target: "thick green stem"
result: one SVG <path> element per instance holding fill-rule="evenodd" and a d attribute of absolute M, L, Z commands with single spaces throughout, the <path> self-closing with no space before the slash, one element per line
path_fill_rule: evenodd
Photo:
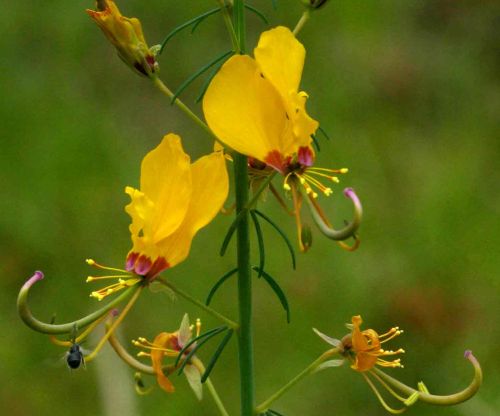
<path fill-rule="evenodd" d="M 238 295 L 239 305 L 240 327 L 238 332 L 241 394 L 241 416 L 250 416 L 253 414 L 254 392 L 253 359 L 253 349 L 252 308 L 252 288 L 250 260 L 249 221 L 249 215 L 246 209 L 248 201 L 248 186 L 247 159 L 244 155 L 236 154 L 234 160 L 235 185 L 236 201 L 236 215 L 241 216 L 237 226 L 237 254 L 238 276 Z"/>
<path fill-rule="evenodd" d="M 284 394 L 296 384 L 300 381 L 307 376 L 311 374 L 326 360 L 339 352 L 337 348 L 335 348 L 325 352 L 302 371 L 293 378 L 266 400 L 256 407 L 256 413 L 258 414 L 263 413 L 268 409 L 270 405 Z"/>
<path fill-rule="evenodd" d="M 254 373 L 253 350 L 252 305 L 252 289 L 250 253 L 249 214 L 246 209 L 249 199 L 247 156 L 235 153 L 234 160 L 234 172 L 236 211 L 237 216 L 241 214 L 241 218 L 237 226 L 237 255 L 238 277 L 238 295 L 240 326 L 238 333 L 241 399 L 241 416 L 252 416 L 254 412 Z M 238 42 L 240 53 L 245 53 L 246 26 L 245 21 L 245 0 L 235 0 L 233 12 L 234 26 Z"/>

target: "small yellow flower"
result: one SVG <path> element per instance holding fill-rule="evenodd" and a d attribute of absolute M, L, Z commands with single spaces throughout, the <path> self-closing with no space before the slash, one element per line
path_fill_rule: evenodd
<path fill-rule="evenodd" d="M 152 365 L 156 373 L 158 383 L 161 388 L 169 393 L 175 392 L 175 388 L 172 383 L 162 370 L 164 357 L 176 358 L 181 350 L 189 343 L 192 337 L 193 326 L 189 322 L 189 317 L 185 313 L 179 329 L 173 333 L 163 332 L 157 335 L 152 343 L 141 337 L 136 340 L 132 341 L 134 345 L 149 351 L 149 352 L 140 351 L 137 356 L 146 356 L 151 358 Z M 184 368 L 183 371 L 191 387 L 195 393 L 198 399 L 202 398 L 201 372 L 193 363 L 187 363 Z M 196 321 L 196 336 L 198 336 L 200 331 L 201 325 L 199 320 Z M 194 343 L 183 353 L 186 355 L 197 345 Z"/>
<path fill-rule="evenodd" d="M 352 317 L 352 333 L 343 342 L 345 351 L 350 352 L 354 355 L 353 362 L 351 366 L 354 370 L 362 372 L 369 370 L 376 365 L 384 367 L 402 367 L 399 359 L 395 359 L 390 361 L 380 358 L 383 357 L 396 355 L 405 352 L 401 348 L 395 351 L 383 349 L 381 345 L 404 332 L 397 327 L 392 328 L 384 334 L 380 335 L 373 329 L 369 329 L 361 331 L 360 328 L 362 321 L 361 316 L 357 315 Z"/>
<path fill-rule="evenodd" d="M 150 50 L 144 37 L 140 21 L 136 18 L 129 18 L 122 16 L 118 8 L 113 0 L 98 0 L 96 3 L 96 10 L 87 9 L 86 11 L 92 19 L 96 22 L 110 42 L 114 45 L 120 58 L 128 65 L 142 75 L 149 76 L 160 69 L 154 55 Z"/>
<path fill-rule="evenodd" d="M 89 276 L 87 282 L 104 279 L 117 279 L 116 283 L 90 294 L 99 300 L 124 288 L 132 286 L 144 280 L 150 282 L 161 272 L 176 265 L 186 259 L 189 253 L 192 241 L 197 232 L 211 221 L 220 210 L 227 197 L 229 186 L 225 157 L 222 151 L 218 150 L 191 163 L 190 158 L 183 150 L 180 137 L 174 134 L 167 134 L 157 147 L 146 155 L 142 162 L 141 173 L 140 190 L 127 186 L 125 191 L 131 198 L 131 202 L 124 208 L 131 217 L 132 222 L 129 228 L 133 245 L 126 259 L 126 270 L 104 267 L 92 260 L 87 261 L 91 266 L 113 272 L 110 276 Z"/>

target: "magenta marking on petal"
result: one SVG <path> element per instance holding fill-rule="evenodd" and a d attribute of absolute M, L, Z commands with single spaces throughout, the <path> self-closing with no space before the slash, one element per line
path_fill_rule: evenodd
<path fill-rule="evenodd" d="M 137 260 L 136 264 L 135 265 L 135 273 L 141 276 L 146 276 L 151 269 L 152 265 L 151 259 L 150 258 L 143 255 L 141 255 Z"/>
<path fill-rule="evenodd" d="M 23 289 L 27 289 L 31 288 L 32 285 L 38 281 L 43 279 L 44 277 L 44 276 L 43 272 L 39 271 L 35 271 L 34 275 L 29 279 L 27 280 L 23 286 Z"/>
<path fill-rule="evenodd" d="M 300 147 L 298 150 L 297 158 L 299 163 L 304 166 L 309 167 L 313 165 L 314 161 L 314 155 L 310 147 Z"/>
<path fill-rule="evenodd" d="M 138 253 L 130 253 L 127 257 L 126 261 L 126 265 L 125 267 L 127 271 L 132 271 L 136 262 L 138 255 Z"/>
<path fill-rule="evenodd" d="M 472 356 L 472 351 L 470 350 L 466 350 L 464 354 L 464 358 L 469 359 L 470 356 Z"/>
<path fill-rule="evenodd" d="M 148 281 L 152 281 L 159 274 L 163 271 L 169 268 L 170 266 L 166 259 L 162 257 L 158 257 L 153 264 L 151 268 L 148 273 Z"/>

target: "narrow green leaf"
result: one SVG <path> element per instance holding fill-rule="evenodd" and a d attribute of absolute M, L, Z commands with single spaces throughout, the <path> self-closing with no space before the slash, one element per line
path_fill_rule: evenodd
<path fill-rule="evenodd" d="M 210 73 L 204 82 L 201 89 L 200 93 L 194 102 L 198 103 L 201 101 L 205 94 L 212 80 L 226 61 L 228 59 L 224 59 L 224 60 L 214 67 L 214 68 Z"/>
<path fill-rule="evenodd" d="M 160 51 L 159 49 L 159 54 L 161 54 L 167 43 L 170 39 L 183 29 L 191 25 L 196 23 L 200 20 L 202 20 L 209 16 L 214 14 L 220 11 L 222 9 L 220 8 L 216 8 L 211 10 L 210 10 L 194 18 L 189 20 L 173 29 L 165 38 L 161 44 Z"/>
<path fill-rule="evenodd" d="M 210 330 L 194 338 L 187 343 L 181 350 L 178 355 L 174 364 L 174 366 L 177 366 L 181 358 L 184 353 L 191 345 L 200 340 L 207 337 L 212 337 L 213 335 L 218 333 L 228 328 L 226 327 L 228 326 L 222 326 Z"/>
<path fill-rule="evenodd" d="M 224 274 L 215 284 L 210 291 L 207 297 L 205 304 L 208 306 L 216 292 L 222 284 L 234 274 L 238 271 L 238 268 L 234 268 L 234 269 Z"/>
<path fill-rule="evenodd" d="M 243 217 L 243 215 L 245 211 L 245 209 L 243 209 L 236 217 L 231 224 L 227 232 L 222 244 L 220 251 L 220 256 L 224 256 L 226 252 L 227 248 L 228 245 L 240 221 Z"/>
<path fill-rule="evenodd" d="M 285 233 L 271 220 L 268 216 L 256 209 L 252 210 L 258 215 L 264 219 L 266 221 L 278 232 L 285 242 L 289 250 L 291 256 L 292 262 L 292 266 L 295 271 L 296 267 L 296 259 L 294 250 L 292 245 Z"/>
<path fill-rule="evenodd" d="M 290 323 L 290 311 L 288 301 L 283 291 L 279 285 L 274 278 L 270 276 L 266 271 L 262 271 L 262 276 L 265 280 L 270 286 L 273 290 L 279 299 L 282 305 L 286 312 L 287 318 L 287 323 Z M 252 269 L 257 272 L 259 271 L 258 267 L 254 266 L 253 265 Z"/>
<path fill-rule="evenodd" d="M 272 416 L 284 416 L 284 415 L 274 410 L 270 409 L 269 408 L 268 413 Z"/>
<path fill-rule="evenodd" d="M 210 62 L 202 67 L 192 75 L 184 81 L 176 91 L 173 96 L 171 100 L 171 104 L 173 104 L 177 98 L 194 80 L 213 66 L 222 60 L 233 54 L 233 51 L 227 51 Z"/>
<path fill-rule="evenodd" d="M 256 14 L 259 18 L 260 17 L 263 22 L 267 25 L 269 24 L 268 20 L 264 14 L 260 11 L 254 7 L 248 4 L 245 4 L 245 7 L 249 10 Z"/>
<path fill-rule="evenodd" d="M 325 137 L 328 140 L 330 140 L 330 137 L 329 136 L 324 129 L 320 126 L 319 125 L 318 129 Z"/>
<path fill-rule="evenodd" d="M 317 151 L 320 152 L 321 150 L 318 139 L 316 137 L 314 134 L 311 134 L 311 137 L 315 146 L 316 146 Z"/>
<path fill-rule="evenodd" d="M 260 278 L 265 266 L 265 253 L 264 240 L 261 227 L 257 216 L 253 209 L 250 212 L 252 219 L 254 223 L 256 233 L 258 242 L 259 254 L 259 267 L 258 278 Z"/>
<path fill-rule="evenodd" d="M 201 378 L 201 383 L 205 382 L 209 376 L 215 364 L 232 336 L 234 331 L 231 328 L 224 337 L 218 347 L 207 366 L 203 375 Z"/>
<path fill-rule="evenodd" d="M 272 5 L 274 10 L 277 10 L 277 0 L 272 0 Z"/>
<path fill-rule="evenodd" d="M 200 341 L 188 354 L 179 368 L 178 375 L 181 375 L 184 369 L 184 368 L 189 362 L 192 356 L 196 353 L 198 349 L 212 338 L 218 334 L 226 330 L 228 328 L 226 327 L 222 327 L 224 328 L 220 328 L 215 332 L 209 336 Z M 179 356 L 181 356 L 181 353 L 179 353 Z M 177 362 L 176 366 L 179 363 Z"/>

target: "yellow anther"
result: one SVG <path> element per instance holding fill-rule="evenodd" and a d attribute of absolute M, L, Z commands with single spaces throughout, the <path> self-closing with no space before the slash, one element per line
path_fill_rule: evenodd
<path fill-rule="evenodd" d="M 331 179 L 334 183 L 339 183 L 340 181 L 338 177 L 334 176 L 332 176 Z"/>
<path fill-rule="evenodd" d="M 286 191 L 290 191 L 291 190 L 291 186 L 287 183 L 284 183 L 283 187 Z"/>
<path fill-rule="evenodd" d="M 97 263 L 92 259 L 87 259 L 85 260 L 88 265 L 93 266 Z"/>
<path fill-rule="evenodd" d="M 88 276 L 86 280 L 87 283 L 92 281 L 95 280 L 94 277 L 90 276 Z"/>
<path fill-rule="evenodd" d="M 339 170 L 341 174 L 343 174 L 348 173 L 349 169 L 347 168 L 342 168 Z"/>

